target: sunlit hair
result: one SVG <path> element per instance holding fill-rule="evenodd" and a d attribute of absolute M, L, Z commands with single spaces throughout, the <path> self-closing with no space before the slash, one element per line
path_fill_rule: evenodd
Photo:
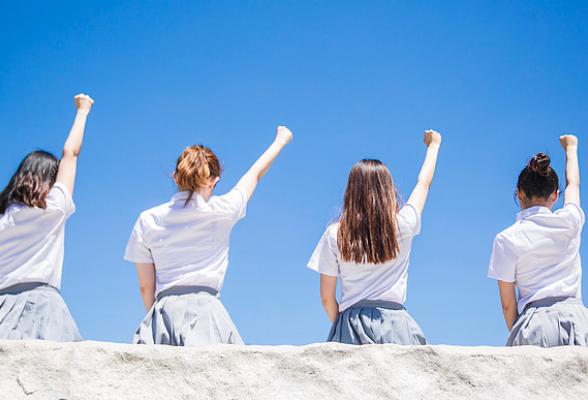
<path fill-rule="evenodd" d="M 34 151 L 25 157 L 14 174 L 6 187 L 0 194 L 0 214 L 4 214 L 10 205 L 14 203 L 31 207 L 35 207 L 46 209 L 46 198 L 48 194 L 55 182 L 59 165 L 59 160 L 53 155 L 44 151 Z"/>
<path fill-rule="evenodd" d="M 194 191 L 207 186 L 209 178 L 220 177 L 223 172 L 218 159 L 214 153 L 209 149 L 200 145 L 195 146 L 187 147 L 177 161 L 176 172 L 176 182 L 180 191 L 190 191 L 189 195 L 184 205 L 185 207 L 192 198 Z"/>
<path fill-rule="evenodd" d="M 517 188 L 523 191 L 528 199 L 536 198 L 545 199 L 549 198 L 555 191 L 559 189 L 559 180 L 557 174 L 550 165 L 551 160 L 545 153 L 539 153 L 531 158 L 527 166 L 521 172 L 518 179 Z"/>
<path fill-rule="evenodd" d="M 347 187 L 345 192 L 343 210 L 341 215 L 337 239 L 338 246 L 342 259 L 347 262 L 380 264 L 396 258 L 399 250 L 396 234 L 396 215 L 399 209 L 396 190 L 390 173 L 386 166 L 378 160 L 364 159 L 355 164 L 349 175 Z"/>

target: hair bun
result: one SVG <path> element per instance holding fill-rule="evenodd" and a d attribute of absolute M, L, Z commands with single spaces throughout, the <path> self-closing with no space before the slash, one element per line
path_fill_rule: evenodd
<path fill-rule="evenodd" d="M 529 165 L 533 172 L 546 177 L 549 173 L 550 167 L 550 157 L 543 153 L 538 153 L 529 161 Z"/>

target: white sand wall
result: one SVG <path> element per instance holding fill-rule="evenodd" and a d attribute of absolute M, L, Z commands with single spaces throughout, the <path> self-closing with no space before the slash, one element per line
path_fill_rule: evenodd
<path fill-rule="evenodd" d="M 211 345 L 189 348 L 130 345 L 98 342 L 62 343 L 35 341 L 0 341 L 0 399 L 7 399 L 266 399 L 490 399 L 494 400 L 533 399 L 588 400 L 588 349 L 575 347 L 547 349 L 528 347 L 510 348 L 438 346 L 406 346 L 390 345 L 356 346 L 333 344 L 315 344 L 307 346 L 255 346 Z"/>

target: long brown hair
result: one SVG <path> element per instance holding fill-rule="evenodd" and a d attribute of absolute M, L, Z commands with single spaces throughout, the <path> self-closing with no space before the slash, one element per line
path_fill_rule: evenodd
<path fill-rule="evenodd" d="M 342 259 L 347 262 L 380 264 L 396 258 L 399 250 L 396 234 L 396 214 L 399 209 L 396 190 L 390 172 L 380 160 L 364 159 L 355 164 L 349 175 L 347 187 L 345 192 L 343 210 L 341 215 L 337 239 L 338 246 Z"/>
<path fill-rule="evenodd" d="M 17 170 L 6 187 L 0 194 L 0 214 L 4 214 L 9 206 L 14 203 L 20 204 L 30 207 L 35 207 L 46 209 L 46 198 L 52 187 L 55 183 L 59 165 L 59 159 L 50 153 L 40 150 L 32 152 L 23 159 Z"/>
<path fill-rule="evenodd" d="M 203 187 L 208 186 L 208 179 L 212 177 L 220 177 L 222 173 L 222 168 L 217 157 L 210 149 L 200 145 L 194 145 L 186 148 L 178 159 L 176 169 L 176 182 L 180 191 L 191 191 L 184 205 L 188 204 L 192 197 L 194 192 Z"/>

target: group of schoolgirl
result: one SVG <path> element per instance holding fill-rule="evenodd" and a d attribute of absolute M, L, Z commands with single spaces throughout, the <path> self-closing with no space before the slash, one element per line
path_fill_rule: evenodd
<path fill-rule="evenodd" d="M 210 149 L 200 146 L 187 147 L 178 159 L 173 178 L 179 189 L 169 202 L 143 212 L 133 228 L 124 258 L 136 263 L 141 295 L 147 312 L 134 337 L 134 343 L 180 345 L 194 345 L 210 343 L 243 343 L 238 331 L 218 298 L 228 264 L 230 230 L 245 215 L 246 207 L 259 181 L 293 136 L 288 129 L 280 125 L 275 140 L 227 195 L 212 196 L 222 171 L 218 159 Z M 404 205 L 400 204 L 390 172 L 381 161 L 370 159 L 361 160 L 351 169 L 344 197 L 343 209 L 338 221 L 325 230 L 307 266 L 320 273 L 320 295 L 325 309 L 333 324 L 327 340 L 355 344 L 382 343 L 427 344 L 422 331 L 403 306 L 406 296 L 407 273 L 412 240 L 421 230 L 421 216 L 433 177 L 441 139 L 440 133 L 428 129 L 423 137 L 427 152 L 415 187 Z M 535 155 L 519 175 L 516 194 L 522 208 L 514 224 L 496 236 L 488 276 L 498 281 L 503 312 L 510 333 L 506 345 L 537 345 L 545 347 L 588 344 L 588 312 L 581 300 L 580 236 L 585 217 L 580 205 L 577 137 L 565 134 L 560 141 L 566 153 L 566 182 L 564 208 L 551 212 L 559 194 L 559 181 L 548 156 L 542 153 Z M 64 231 L 66 219 L 75 211 L 73 196 L 77 160 L 82 143 L 87 117 L 94 102 L 88 95 L 75 95 L 77 113 L 73 126 L 64 146 L 61 160 L 44 151 L 34 151 L 24 159 L 0 196 L 0 339 L 43 339 L 59 341 L 78 341 L 82 338 L 59 292 L 64 251 Z M 339 278 L 341 295 L 338 301 L 335 293 Z"/>

